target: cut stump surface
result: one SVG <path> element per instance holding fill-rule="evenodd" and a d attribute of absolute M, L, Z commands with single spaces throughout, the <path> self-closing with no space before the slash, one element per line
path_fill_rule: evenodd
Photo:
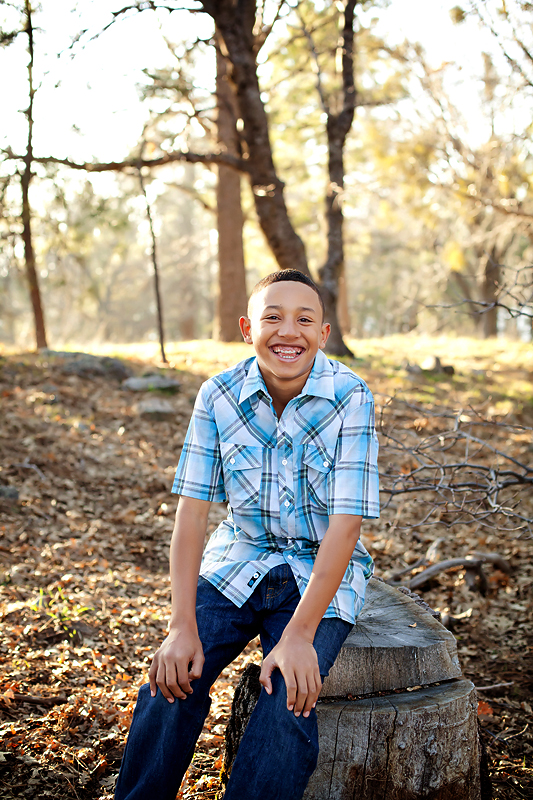
<path fill-rule="evenodd" d="M 369 583 L 364 607 L 352 631 L 347 638 L 328 677 L 323 684 L 321 698 L 354 696 L 430 684 L 462 676 L 457 654 L 455 637 L 438 620 L 418 605 L 415 600 L 383 582 L 371 579 Z"/>

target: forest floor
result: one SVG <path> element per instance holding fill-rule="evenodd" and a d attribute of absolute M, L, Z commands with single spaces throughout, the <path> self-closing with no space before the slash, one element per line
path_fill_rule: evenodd
<path fill-rule="evenodd" d="M 169 490 L 197 391 L 203 379 L 251 353 L 245 346 L 192 341 L 167 347 L 170 365 L 163 369 L 152 347 L 127 346 L 108 349 L 139 375 L 156 371 L 179 379 L 181 392 L 164 398 L 176 411 L 172 422 L 143 419 L 135 408 L 140 396 L 121 387 L 120 381 L 104 376 L 82 377 L 64 372 L 68 359 L 57 356 L 13 353 L 0 357 L 0 488 L 18 490 L 18 497 L 0 499 L 0 799 L 110 800 L 138 687 L 144 681 L 152 655 L 165 634 L 169 611 L 168 548 L 176 502 Z M 463 568 L 442 572 L 418 592 L 431 607 L 453 617 L 463 672 L 479 689 L 479 717 L 496 798 L 533 798 L 532 622 L 533 542 L 530 520 L 533 515 L 531 486 L 512 490 L 507 508 L 514 504 L 512 514 L 450 524 L 445 512 L 425 522 L 420 510 L 432 499 L 415 493 L 393 497 L 380 518 L 364 524 L 363 540 L 376 561 L 376 573 L 385 579 L 404 569 L 415 575 L 417 560 L 459 558 L 479 550 L 504 558 L 503 569 L 486 568 L 487 586 L 469 582 Z M 436 437 L 447 423 L 442 408 L 476 416 L 495 463 L 503 451 L 521 464 L 531 464 L 533 449 L 533 347 L 517 343 L 415 338 L 409 336 L 353 343 L 358 357 L 350 363 L 375 392 L 379 420 L 395 396 L 394 429 L 416 433 L 428 426 Z M 210 716 L 179 798 L 217 798 L 225 729 L 234 688 L 248 660 L 261 661 L 254 642 L 215 684 Z M 410 369 L 431 354 L 454 366 L 455 375 L 435 375 Z M 226 514 L 223 505 L 215 505 L 210 514 L 210 533 Z M 477 458 L 487 460 L 486 449 L 479 448 Z"/>

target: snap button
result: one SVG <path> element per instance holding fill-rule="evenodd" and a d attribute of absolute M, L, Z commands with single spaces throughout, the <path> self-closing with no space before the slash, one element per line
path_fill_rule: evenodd
<path fill-rule="evenodd" d="M 289 507 L 290 504 L 288 500 L 287 499 L 284 503 L 285 507 Z"/>
<path fill-rule="evenodd" d="M 324 467 L 328 467 L 329 466 L 329 462 L 328 461 L 324 461 L 323 464 Z"/>
<path fill-rule="evenodd" d="M 233 464 L 235 463 L 235 458 L 232 457 L 230 460 L 230 463 Z"/>
<path fill-rule="evenodd" d="M 287 465 L 288 461 L 287 463 L 287 459 L 283 459 L 282 461 L 282 465 L 285 465 L 283 466 Z"/>

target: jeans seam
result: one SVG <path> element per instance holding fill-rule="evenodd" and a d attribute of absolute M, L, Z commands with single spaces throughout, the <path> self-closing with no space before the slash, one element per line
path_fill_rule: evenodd
<path fill-rule="evenodd" d="M 284 591 L 289 581 L 289 578 L 284 579 L 282 584 L 277 590 L 273 589 L 267 589 L 266 597 L 266 601 L 275 599 L 281 595 Z M 270 592 L 275 592 L 273 594 Z"/>

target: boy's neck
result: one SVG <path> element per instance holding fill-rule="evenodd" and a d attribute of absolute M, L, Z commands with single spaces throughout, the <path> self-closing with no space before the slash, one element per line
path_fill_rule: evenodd
<path fill-rule="evenodd" d="M 271 380 L 273 378 L 266 379 L 263 374 L 263 379 L 272 401 L 276 415 L 279 419 L 288 403 L 294 398 L 298 396 L 301 392 L 306 383 L 311 370 L 308 373 L 299 377 L 295 382 Z"/>

